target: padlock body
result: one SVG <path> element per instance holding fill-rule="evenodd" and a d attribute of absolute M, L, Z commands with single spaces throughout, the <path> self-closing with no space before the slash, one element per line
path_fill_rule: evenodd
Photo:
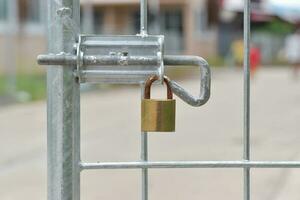
<path fill-rule="evenodd" d="M 175 122 L 176 104 L 176 100 L 174 99 L 159 100 L 151 99 L 144 99 L 142 100 L 141 111 L 141 128 L 143 132 L 174 132 L 175 130 Z"/>

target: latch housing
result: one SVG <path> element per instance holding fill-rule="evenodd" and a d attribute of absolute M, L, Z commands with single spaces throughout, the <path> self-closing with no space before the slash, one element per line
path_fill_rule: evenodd
<path fill-rule="evenodd" d="M 164 36 L 142 36 L 138 35 L 126 36 L 108 36 L 86 35 L 81 35 L 79 39 L 77 53 L 80 60 L 78 63 L 78 71 L 80 76 L 81 82 L 101 82 L 112 83 L 135 84 L 144 82 L 149 76 L 156 75 L 162 78 L 164 73 L 163 54 Z M 89 62 L 84 61 L 84 57 L 88 58 Z"/>

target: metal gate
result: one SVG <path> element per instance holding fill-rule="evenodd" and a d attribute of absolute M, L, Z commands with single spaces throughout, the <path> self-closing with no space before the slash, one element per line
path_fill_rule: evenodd
<path fill-rule="evenodd" d="M 79 29 L 80 17 L 80 0 L 47 0 L 48 14 L 48 34 L 49 54 L 39 56 L 38 60 L 40 64 L 50 65 L 47 70 L 48 102 L 48 200 L 80 200 L 80 174 L 81 170 L 100 169 L 141 169 L 142 200 L 148 200 L 148 168 L 231 168 L 244 169 L 244 200 L 250 200 L 250 168 L 300 168 L 300 162 L 276 161 L 256 161 L 250 160 L 250 72 L 249 68 L 250 30 L 250 0 L 245 0 L 244 17 L 244 112 L 244 150 L 243 159 L 235 161 L 148 161 L 148 152 L 147 133 L 141 132 L 141 161 L 125 162 L 85 163 L 80 160 L 80 82 L 102 82 L 126 84 L 131 83 L 141 83 L 148 75 L 155 74 L 161 77 L 164 75 L 163 64 L 176 65 L 199 65 L 201 72 L 201 90 L 198 98 L 193 97 L 172 80 L 171 86 L 174 93 L 189 104 L 195 106 L 201 106 L 208 101 L 210 94 L 210 73 L 208 65 L 204 59 L 193 56 L 163 56 L 163 36 L 147 36 L 147 0 L 140 0 L 141 18 L 141 33 L 137 36 L 130 36 L 108 37 L 80 35 Z M 116 52 L 121 45 L 127 45 L 152 48 L 150 52 L 156 52 L 155 56 L 145 51 L 138 52 L 133 50 L 129 53 L 137 54 L 137 56 L 128 56 L 128 52 Z M 111 69 L 103 68 L 92 68 L 96 65 L 110 65 Z M 99 52 L 107 52 L 108 47 L 110 56 L 97 56 Z M 96 52 L 90 51 L 94 46 L 98 48 Z"/>

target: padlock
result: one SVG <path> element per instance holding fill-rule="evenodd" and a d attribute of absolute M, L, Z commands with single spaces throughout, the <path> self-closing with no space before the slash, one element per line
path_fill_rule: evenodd
<path fill-rule="evenodd" d="M 175 119 L 176 105 L 176 101 L 173 97 L 173 94 L 170 85 L 170 81 L 168 77 L 164 76 L 164 82 L 167 87 L 167 99 L 161 100 L 163 99 L 150 99 L 151 93 L 151 87 L 154 82 L 160 78 L 157 76 L 151 76 L 145 83 L 144 95 L 144 99 L 142 99 L 141 108 L 141 128 L 143 132 L 175 132 Z"/>

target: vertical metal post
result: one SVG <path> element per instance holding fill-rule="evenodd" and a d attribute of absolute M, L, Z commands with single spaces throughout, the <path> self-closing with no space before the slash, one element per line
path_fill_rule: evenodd
<path fill-rule="evenodd" d="M 79 167 L 80 155 L 79 136 L 80 138 L 80 85 L 73 74 L 73 67 L 51 66 L 47 70 L 47 88 L 48 102 L 47 106 L 48 120 L 48 132 L 47 137 L 48 145 L 48 200 L 80 200 L 80 171 Z M 80 4 L 79 0 L 47 0 L 48 18 L 48 53 L 72 52 L 76 37 L 79 33 L 80 13 Z"/>
<path fill-rule="evenodd" d="M 141 24 L 140 31 L 142 35 L 146 35 L 148 32 L 148 0 L 140 0 L 140 22 Z"/>
<path fill-rule="evenodd" d="M 140 24 L 141 22 L 140 33 L 142 35 L 147 35 L 148 33 L 148 17 L 147 19 L 148 11 L 148 1 L 146 0 L 140 0 Z M 148 133 L 146 132 L 142 132 L 141 135 L 141 160 L 144 161 L 148 161 Z M 142 200 L 148 200 L 148 169 L 142 169 L 142 180 L 141 178 L 142 184 Z M 143 98 L 144 94 L 144 86 L 142 83 L 141 91 L 142 97 L 140 98 Z"/>
<path fill-rule="evenodd" d="M 243 137 L 244 148 L 243 159 L 246 161 L 250 161 L 250 46 L 251 12 L 251 1 L 249 0 L 244 0 L 244 139 Z M 246 167 L 244 169 L 244 200 L 250 200 L 250 168 Z"/>
<path fill-rule="evenodd" d="M 141 135 L 141 161 L 148 161 L 148 133 L 146 132 L 142 132 Z M 142 169 L 142 189 L 142 200 L 148 200 L 148 169 L 144 168 L 146 169 Z M 144 96 L 144 86 L 142 83 L 141 89 L 142 99 Z"/>

